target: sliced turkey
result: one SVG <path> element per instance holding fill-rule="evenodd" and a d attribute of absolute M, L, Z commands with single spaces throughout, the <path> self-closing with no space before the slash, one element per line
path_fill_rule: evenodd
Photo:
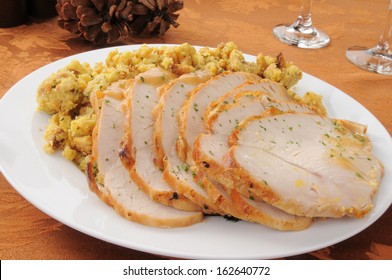
<path fill-rule="evenodd" d="M 160 97 L 159 102 L 154 111 L 155 118 L 154 137 L 154 142 L 157 156 L 155 162 L 161 169 L 165 168 L 163 162 L 165 157 L 171 157 L 176 156 L 176 144 L 179 134 L 179 127 L 177 115 L 184 103 L 187 99 L 190 92 L 197 86 L 208 80 L 211 76 L 206 72 L 195 72 L 193 73 L 183 75 L 169 83 L 160 90 Z"/>
<path fill-rule="evenodd" d="M 228 181 L 225 175 L 226 170 L 229 166 L 225 163 L 225 158 L 229 150 L 228 142 L 228 138 L 232 132 L 239 124 L 243 120 L 250 116 L 258 115 L 264 112 L 267 108 L 276 107 L 285 110 L 294 110 L 308 112 L 313 112 L 307 106 L 301 105 L 294 102 L 280 101 L 273 101 L 270 94 L 261 92 L 251 92 L 247 91 L 237 95 L 233 102 L 224 106 L 220 106 L 220 112 L 215 111 L 215 117 L 211 118 L 210 122 L 212 134 L 200 134 L 195 142 L 193 155 L 196 165 L 206 175 L 210 178 L 211 183 L 208 188 L 210 195 L 215 197 L 222 196 L 216 200 L 220 203 L 220 207 L 230 214 L 241 219 L 260 223 L 281 230 L 299 230 L 308 227 L 311 223 L 311 219 L 288 214 L 280 210 L 261 201 L 254 201 L 253 197 L 248 193 L 239 194 L 238 191 L 233 191 L 222 186 Z M 204 179 L 203 184 L 207 185 L 208 181 Z"/>
<path fill-rule="evenodd" d="M 223 106 L 229 105 L 238 100 L 239 96 L 246 92 L 264 92 L 269 93 L 271 98 L 275 100 L 279 100 L 292 101 L 288 94 L 287 90 L 284 86 L 280 84 L 267 79 L 261 79 L 263 80 L 248 81 L 238 86 L 232 90 L 226 93 L 210 103 L 207 107 L 204 114 L 204 120 L 206 120 L 212 115 L 218 114 L 217 112 L 221 111 Z"/>
<path fill-rule="evenodd" d="M 95 181 L 92 171 L 91 163 L 89 166 L 89 181 L 90 189 L 98 195 L 102 200 L 115 209 L 115 211 L 125 218 L 138 223 L 150 226 L 168 228 L 190 226 L 203 220 L 203 216 L 202 212 L 197 212 L 181 211 L 154 201 L 147 195 L 139 189 L 135 183 L 129 179 L 128 171 L 124 168 L 120 160 L 107 172 L 104 181 L 104 186 L 99 186 Z"/>
<path fill-rule="evenodd" d="M 193 157 L 197 166 L 206 172 L 209 176 L 218 178 L 222 176 L 224 181 L 224 171 L 228 166 L 224 163 L 229 149 L 228 138 L 236 127 L 238 127 L 242 121 L 249 117 L 259 115 L 269 108 L 278 109 L 284 111 L 309 112 L 313 112 L 310 107 L 293 102 L 281 101 L 280 102 L 271 100 L 267 93 L 252 93 L 252 95 L 247 95 L 242 98 L 238 99 L 236 103 L 224 107 L 220 113 L 214 118 L 210 119 L 210 129 L 212 133 L 204 134 L 200 134 L 196 139 L 194 147 Z M 248 100 L 250 97 L 255 98 L 253 101 Z M 205 168 L 207 162 L 209 168 Z"/>
<path fill-rule="evenodd" d="M 255 91 L 246 91 L 236 94 L 232 103 L 227 103 L 224 101 L 215 108 L 209 115 L 205 122 L 206 128 L 206 132 L 228 135 L 241 121 L 250 116 L 260 114 L 268 108 L 275 108 L 282 111 L 311 112 L 316 112 L 315 108 L 289 100 L 289 101 L 278 99 L 269 92 Z"/>
<path fill-rule="evenodd" d="M 279 209 L 267 203 L 254 201 L 253 199 L 245 197 L 236 190 L 235 189 L 230 191 L 230 198 L 234 206 L 243 219 L 249 221 L 259 223 L 275 229 L 282 230 L 303 230 L 309 227 L 312 223 L 312 219 L 300 216 L 293 215 Z"/>
<path fill-rule="evenodd" d="M 121 142 L 123 135 L 123 118 L 124 114 L 122 113 L 121 108 L 122 102 L 113 98 L 109 96 L 103 97 L 103 100 L 99 116 L 97 140 L 95 143 L 96 149 L 96 154 L 97 163 L 99 167 L 100 174 L 104 176 L 109 170 L 117 161 L 119 157 L 118 155 L 120 146 L 119 143 Z M 114 145 L 111 143 L 118 143 L 118 145 Z"/>
<path fill-rule="evenodd" d="M 188 226 L 201 221 L 203 216 L 201 212 L 195 212 L 181 211 L 171 207 L 166 206 L 151 200 L 149 196 L 142 192 L 136 184 L 130 180 L 128 172 L 123 166 L 118 155 L 118 151 L 123 133 L 123 128 L 125 117 L 120 109 L 121 105 L 120 101 L 106 96 L 102 104 L 102 109 L 99 121 L 99 131 L 96 139 L 97 143 L 96 160 L 98 167 L 104 178 L 103 185 L 97 184 L 95 179 L 93 169 L 94 157 L 88 165 L 88 176 L 90 189 L 94 192 L 104 201 L 115 209 L 119 214 L 128 219 L 146 225 L 158 227 L 177 227 Z"/>
<path fill-rule="evenodd" d="M 120 153 L 125 162 L 125 166 L 130 172 L 131 177 L 138 186 L 154 200 L 166 205 L 174 207 L 181 210 L 193 211 L 200 210 L 200 207 L 173 189 L 162 179 L 163 173 L 154 163 L 155 155 L 153 140 L 153 129 L 155 121 L 153 114 L 153 109 L 157 106 L 159 98 L 159 88 L 177 77 L 171 73 L 158 68 L 154 68 L 136 76 L 130 91 L 126 108 L 127 112 L 126 135 L 124 139 L 125 150 L 131 152 L 127 153 Z"/>
<path fill-rule="evenodd" d="M 156 119 L 155 126 L 154 139 L 157 156 L 155 162 L 159 167 L 164 169 L 164 180 L 179 193 L 187 197 L 192 201 L 201 206 L 203 211 L 207 213 L 221 213 L 219 208 L 215 207 L 207 193 L 202 187 L 193 180 L 194 174 L 194 170 L 190 166 L 179 159 L 176 149 L 176 143 L 179 133 L 177 114 L 188 97 L 192 89 L 210 78 L 208 74 L 203 72 L 197 72 L 190 74 L 184 75 L 176 79 L 161 89 L 161 94 L 158 106 L 155 108 L 154 112 Z"/>
<path fill-rule="evenodd" d="M 93 157 L 97 158 L 97 150 L 100 150 L 101 154 L 100 161 L 98 164 L 100 167 L 100 174 L 103 175 L 117 160 L 119 146 L 114 150 L 108 150 L 108 143 L 113 142 L 117 143 L 120 141 L 115 137 L 123 137 L 116 133 L 112 134 L 110 133 L 111 129 L 122 129 L 122 126 L 118 122 L 122 115 L 121 110 L 121 102 L 124 98 L 131 84 L 131 80 L 121 80 L 112 84 L 102 92 L 97 92 L 90 97 L 97 119 L 96 125 L 93 132 Z M 98 131 L 100 130 L 107 132 L 109 132 L 107 136 L 103 133 Z M 98 135 L 100 135 L 101 139 L 97 140 Z"/>
<path fill-rule="evenodd" d="M 372 197 L 378 188 L 383 172 L 383 165 L 372 155 L 370 141 L 365 135 L 348 129 L 335 120 L 313 114 L 299 113 L 273 113 L 262 116 L 250 118 L 231 135 L 230 162 L 231 169 L 227 170 L 237 187 L 242 188 L 247 185 L 247 190 L 242 189 L 241 193 L 248 191 L 253 197 L 258 197 L 287 212 L 297 215 L 312 217 L 341 217 L 345 215 L 361 217 L 372 209 Z"/>
<path fill-rule="evenodd" d="M 248 81 L 257 81 L 261 79 L 260 77 L 254 74 L 239 72 L 232 73 L 224 73 L 214 77 L 194 90 L 184 104 L 184 105 L 178 114 L 179 118 L 180 136 L 177 143 L 178 145 L 177 150 L 182 160 L 188 162 L 188 164 L 192 164 L 192 151 L 194 142 L 197 136 L 205 131 L 204 118 L 205 110 L 211 102 L 219 98 L 232 90 L 236 87 Z"/>

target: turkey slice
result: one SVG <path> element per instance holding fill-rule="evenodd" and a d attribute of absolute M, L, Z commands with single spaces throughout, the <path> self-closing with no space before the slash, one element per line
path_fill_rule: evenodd
<path fill-rule="evenodd" d="M 179 134 L 179 126 L 177 116 L 178 113 L 187 99 L 190 92 L 196 87 L 211 78 L 210 74 L 206 72 L 195 72 L 193 73 L 185 74 L 167 84 L 167 85 L 161 88 L 159 102 L 154 111 L 155 118 L 154 135 L 154 142 L 157 156 L 155 162 L 159 168 L 164 169 L 164 158 L 176 156 L 176 144 Z"/>
<path fill-rule="evenodd" d="M 159 202 L 165 205 L 172 206 L 181 210 L 193 211 L 200 210 L 200 207 L 176 191 L 163 180 L 163 172 L 154 164 L 155 154 L 153 140 L 153 129 L 155 121 L 153 114 L 153 109 L 157 106 L 159 98 L 159 88 L 178 76 L 159 68 L 154 68 L 136 76 L 128 97 L 127 108 L 126 136 L 124 138 L 125 151 L 131 151 L 127 153 L 120 153 L 125 162 L 125 166 L 129 171 L 132 178 L 137 185 L 154 200 Z"/>
<path fill-rule="evenodd" d="M 239 97 L 242 93 L 247 92 L 265 92 L 270 94 L 272 99 L 277 100 L 292 101 L 288 93 L 286 88 L 282 85 L 278 83 L 272 81 L 268 79 L 261 79 L 263 80 L 248 81 L 238 86 L 232 90 L 221 96 L 216 100 L 212 101 L 207 107 L 204 114 L 204 120 L 208 120 L 210 117 L 210 115 L 214 115 L 218 112 L 222 110 L 222 106 L 233 104 Z"/>
<path fill-rule="evenodd" d="M 275 206 L 289 213 L 311 217 L 341 217 L 345 215 L 357 217 L 362 217 L 372 209 L 372 198 L 379 186 L 383 173 L 383 164 L 372 155 L 370 140 L 363 134 L 343 126 L 345 122 L 341 122 L 317 115 L 301 113 L 273 113 L 262 116 L 250 118 L 241 125 L 230 137 L 230 160 L 232 169 L 229 169 L 231 177 L 240 189 L 245 185 L 250 195 L 261 198 Z"/>
<path fill-rule="evenodd" d="M 205 111 L 210 103 L 219 98 L 236 87 L 248 81 L 257 81 L 261 79 L 260 77 L 254 74 L 240 72 L 228 73 L 224 73 L 214 77 L 204 84 L 193 90 L 181 109 L 178 114 L 179 118 L 180 135 L 179 136 L 177 151 L 182 161 L 187 161 L 188 164 L 192 165 L 192 154 L 194 141 L 199 134 L 205 132 L 204 117 Z"/>
<path fill-rule="evenodd" d="M 97 184 L 94 174 L 94 157 L 88 164 L 87 170 L 90 189 L 109 205 L 113 207 L 118 213 L 127 219 L 146 225 L 158 227 L 179 227 L 188 226 L 201 221 L 203 217 L 202 212 L 194 212 L 182 211 L 161 204 L 153 201 L 143 192 L 139 188 L 129 177 L 128 171 L 124 168 L 118 155 L 118 151 L 123 133 L 123 128 L 125 117 L 120 108 L 121 104 L 119 100 L 106 96 L 102 103 L 102 110 L 100 115 L 98 135 L 96 139 L 97 143 L 97 147 L 96 161 L 104 179 L 103 185 Z M 98 163 L 111 163 L 104 168 Z"/>
<path fill-rule="evenodd" d="M 241 219 L 260 223 L 279 230 L 300 230 L 306 228 L 311 224 L 312 220 L 308 218 L 295 216 L 285 213 L 281 210 L 261 201 L 254 201 L 254 198 L 248 193 L 241 193 L 222 187 L 226 185 L 230 186 L 225 175 L 228 164 L 224 162 L 229 150 L 228 142 L 228 138 L 239 122 L 248 117 L 261 114 L 268 108 L 273 107 L 277 107 L 284 110 L 294 110 L 308 112 L 312 112 L 312 110 L 306 106 L 298 104 L 294 102 L 280 101 L 273 101 L 268 93 L 256 92 L 244 92 L 238 95 L 234 102 L 220 107 L 220 113 L 215 112 L 215 117 L 211 119 L 212 123 L 211 126 L 212 134 L 200 134 L 196 140 L 193 154 L 196 165 L 213 183 L 209 185 L 208 189 L 213 197 L 220 203 L 220 207 L 233 216 Z M 202 184 L 209 184 L 205 179 Z"/>
<path fill-rule="evenodd" d="M 154 112 L 156 119 L 154 130 L 154 139 L 156 152 L 157 156 L 155 162 L 159 168 L 163 168 L 164 172 L 163 179 L 179 193 L 187 197 L 192 201 L 201 206 L 203 211 L 207 213 L 221 213 L 219 208 L 215 207 L 208 194 L 202 187 L 193 180 L 194 172 L 189 165 L 179 159 L 176 149 L 176 143 L 179 133 L 177 114 L 188 97 L 190 92 L 197 86 L 210 78 L 209 74 L 202 72 L 197 72 L 184 75 L 174 80 L 161 89 L 161 94 L 158 106 L 155 108 Z"/>
<path fill-rule="evenodd" d="M 112 121 L 110 116 L 106 116 L 100 121 L 102 109 L 103 109 L 103 114 L 109 113 L 113 110 L 108 110 L 107 106 L 101 107 L 104 101 L 110 106 L 116 106 L 120 104 L 117 102 L 110 103 L 112 99 L 113 101 L 120 100 L 118 101 L 124 100 L 126 94 L 133 80 L 120 80 L 109 85 L 104 91 L 97 91 L 90 95 L 90 102 L 95 112 L 97 121 L 92 134 L 93 138 L 93 143 L 92 156 L 97 159 L 97 144 L 100 143 L 102 144 L 102 141 L 97 141 L 98 132 L 100 123 L 103 126 L 116 126 L 116 124 Z M 104 147 L 100 147 L 100 150 L 104 150 L 105 155 L 103 158 L 108 158 L 108 161 L 100 162 L 101 170 L 101 174 L 104 173 L 113 162 L 111 158 L 113 155 L 112 151 L 105 151 Z M 120 111 L 120 107 L 115 109 Z M 106 99 L 105 97 L 111 97 Z"/>

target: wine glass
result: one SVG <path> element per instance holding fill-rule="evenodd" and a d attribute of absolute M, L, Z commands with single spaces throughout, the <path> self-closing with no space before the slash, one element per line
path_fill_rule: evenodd
<path fill-rule="evenodd" d="M 302 3 L 299 14 L 297 18 L 293 24 L 289 25 L 285 24 L 281 24 L 273 28 L 273 32 L 276 37 L 281 41 L 289 45 L 294 45 L 300 48 L 315 49 L 324 47 L 328 45 L 330 40 L 329 36 L 326 33 L 315 28 L 312 23 L 311 10 L 311 0 L 302 0 Z"/>
<path fill-rule="evenodd" d="M 361 47 L 357 46 L 351 47 L 346 50 L 346 56 L 348 60 L 357 66 L 363 69 L 381 74 L 392 75 L 392 52 L 389 48 L 389 43 L 392 31 L 392 0 L 389 5 L 389 10 L 387 18 L 387 23 L 384 32 L 382 33 L 377 45 L 372 48 Z"/>

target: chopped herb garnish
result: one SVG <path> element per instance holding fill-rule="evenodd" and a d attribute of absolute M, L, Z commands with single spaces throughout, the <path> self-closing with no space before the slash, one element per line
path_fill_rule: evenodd
<path fill-rule="evenodd" d="M 189 168 L 189 165 L 185 163 L 183 164 L 182 165 L 182 169 L 186 172 L 188 172 Z"/>
<path fill-rule="evenodd" d="M 360 178 L 363 179 L 363 177 L 360 172 L 356 172 L 355 175 Z"/>

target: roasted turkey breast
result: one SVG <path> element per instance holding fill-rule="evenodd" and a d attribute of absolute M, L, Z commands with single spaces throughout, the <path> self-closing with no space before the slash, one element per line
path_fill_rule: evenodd
<path fill-rule="evenodd" d="M 269 93 L 271 98 L 275 100 L 292 101 L 288 94 L 287 90 L 284 86 L 280 84 L 267 79 L 257 80 L 247 81 L 239 85 L 232 90 L 226 93 L 210 103 L 207 107 L 204 114 L 204 120 L 206 120 L 211 116 L 222 110 L 221 108 L 234 103 L 238 100 L 239 96 L 244 94 L 244 93 L 248 94 L 252 92 L 265 92 Z"/>
<path fill-rule="evenodd" d="M 207 82 L 201 85 L 191 92 L 188 99 L 185 102 L 178 114 L 179 120 L 180 133 L 178 141 L 178 150 L 181 160 L 186 161 L 190 164 L 192 164 L 192 154 L 194 142 L 199 133 L 203 133 L 205 130 L 204 119 L 205 111 L 209 104 L 232 90 L 243 83 L 251 81 L 257 81 L 261 79 L 260 77 L 254 74 L 239 72 L 230 73 L 221 74 L 212 78 Z"/>
<path fill-rule="evenodd" d="M 154 109 L 155 120 L 154 131 L 154 141 L 157 157 L 156 155 L 155 163 L 159 168 L 164 169 L 164 158 L 168 160 L 172 157 L 177 155 L 176 145 L 179 135 L 179 127 L 177 115 L 178 113 L 189 96 L 190 92 L 196 87 L 212 77 L 206 72 L 196 72 L 183 75 L 176 79 L 175 79 L 160 89 L 160 97 L 158 105 Z"/>
<path fill-rule="evenodd" d="M 289 95 L 287 89 L 281 85 L 253 74 L 238 72 L 226 72 L 211 78 L 208 72 L 196 72 L 178 76 L 159 68 L 153 68 L 137 76 L 132 80 L 117 82 L 104 91 L 91 97 L 91 102 L 96 112 L 98 121 L 93 133 L 93 152 L 87 170 L 90 189 L 125 218 L 147 225 L 162 227 L 178 227 L 191 225 L 201 221 L 204 213 L 232 216 L 246 221 L 259 223 L 278 230 L 301 230 L 309 227 L 316 217 L 338 218 L 345 216 L 362 217 L 372 209 L 372 199 L 380 184 L 383 174 L 383 165 L 372 153 L 371 143 L 365 134 L 366 126 L 351 121 L 332 119 L 318 113 L 320 108 L 304 104 Z"/>
<path fill-rule="evenodd" d="M 179 227 L 188 226 L 201 221 L 203 218 L 202 212 L 195 212 L 181 211 L 174 208 L 163 205 L 152 200 L 130 179 L 129 174 L 122 164 L 119 157 L 119 151 L 121 139 L 123 135 L 123 127 L 125 120 L 125 116 L 121 108 L 121 102 L 108 96 L 103 99 L 101 112 L 99 120 L 97 124 L 99 127 L 98 134 L 96 139 L 97 143 L 96 159 L 93 157 L 89 163 L 87 171 L 88 175 L 90 189 L 109 205 L 113 207 L 119 214 L 128 219 L 146 225 L 160 227 Z M 94 175 L 94 165 L 95 161 L 102 177 L 104 178 L 103 184 L 98 184 Z"/>
<path fill-rule="evenodd" d="M 235 187 L 243 188 L 246 184 L 247 190 L 252 196 L 260 198 L 285 211 L 297 215 L 311 217 L 341 217 L 345 215 L 361 217 L 372 209 L 372 198 L 380 183 L 383 172 L 383 165 L 372 155 L 370 141 L 365 135 L 349 129 L 336 120 L 309 113 L 292 113 L 270 112 L 270 113 L 248 119 L 233 132 L 229 142 L 231 146 L 229 154 L 230 167 L 227 171 L 232 177 Z"/>
<path fill-rule="evenodd" d="M 222 214 L 220 209 L 216 207 L 206 191 L 199 184 L 194 181 L 194 177 L 195 171 L 186 163 L 181 160 L 177 154 L 176 145 L 179 135 L 179 127 L 177 114 L 189 96 L 190 92 L 197 86 L 201 84 L 210 78 L 209 74 L 202 72 L 195 72 L 197 73 L 183 75 L 169 83 L 160 89 L 160 98 L 159 103 L 154 110 L 154 114 L 156 118 L 154 130 L 154 138 L 156 153 L 156 158 L 155 163 L 159 168 L 164 169 L 163 178 L 173 189 L 182 194 L 201 207 L 205 213 Z"/>
<path fill-rule="evenodd" d="M 208 185 L 208 189 L 212 196 L 217 197 L 221 195 L 219 200 L 220 206 L 227 212 L 236 217 L 241 219 L 260 223 L 279 230 L 298 230 L 306 228 L 310 225 L 312 220 L 308 218 L 291 215 L 280 210 L 261 201 L 255 201 L 253 196 L 248 193 L 243 193 L 223 186 L 232 186 L 227 183 L 226 169 L 230 167 L 225 161 L 229 149 L 228 138 L 241 121 L 251 116 L 256 116 L 261 114 L 267 109 L 271 107 L 276 107 L 287 110 L 292 110 L 309 112 L 313 112 L 309 107 L 292 102 L 282 101 L 272 101 L 272 96 L 276 97 L 275 92 L 257 92 L 245 91 L 237 94 L 230 104 L 222 99 L 222 104 L 217 104 L 218 110 L 210 114 L 210 118 L 206 121 L 210 128 L 211 134 L 200 134 L 195 141 L 193 156 L 196 165 L 209 180 L 201 180 L 204 185 Z"/>
<path fill-rule="evenodd" d="M 130 89 L 125 108 L 127 117 L 127 121 L 125 129 L 125 135 L 123 143 L 124 150 L 131 152 L 122 154 L 123 161 L 125 162 L 124 166 L 128 169 L 133 180 L 138 186 L 154 200 L 166 205 L 175 207 L 181 210 L 193 211 L 200 210 L 200 207 L 188 199 L 182 194 L 177 192 L 162 179 L 163 173 L 161 169 L 155 165 L 154 160 L 156 157 L 154 141 L 153 135 L 155 119 L 153 113 L 154 108 L 157 106 L 159 99 L 159 88 L 177 77 L 171 73 L 158 68 L 153 68 L 135 77 L 134 82 Z"/>

